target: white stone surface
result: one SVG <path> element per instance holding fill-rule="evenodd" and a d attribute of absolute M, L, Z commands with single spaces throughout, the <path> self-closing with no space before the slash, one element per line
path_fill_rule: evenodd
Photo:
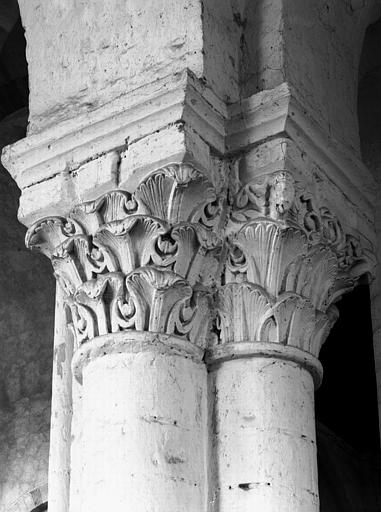
<path fill-rule="evenodd" d="M 266 140 L 279 135 L 280 146 L 278 160 L 275 166 L 279 169 L 284 159 L 286 169 L 290 164 L 285 161 L 289 158 L 295 166 L 305 170 L 307 174 L 312 174 L 311 167 L 317 167 L 315 172 L 321 174 L 321 181 L 328 186 L 323 195 L 328 200 L 330 182 L 334 182 L 337 187 L 357 205 L 361 205 L 362 213 L 372 220 L 376 188 L 374 179 L 371 173 L 358 156 L 323 128 L 316 118 L 310 113 L 299 94 L 287 83 L 283 83 L 273 89 L 260 92 L 230 106 L 228 110 L 227 136 L 226 143 L 228 149 L 234 151 L 255 145 L 254 152 L 262 141 L 267 145 L 267 151 L 262 149 L 263 158 L 269 160 L 277 141 Z M 299 151 L 302 156 L 297 163 L 294 155 Z M 345 218 L 344 211 L 340 214 Z M 258 170 L 258 174 L 264 171 Z"/>
<path fill-rule="evenodd" d="M 217 95 L 225 100 L 237 100 L 239 96 L 238 72 L 240 27 L 233 22 L 235 9 L 229 0 L 145 0 L 144 4 L 139 0 L 132 0 L 127 3 L 123 0 L 96 0 L 89 4 L 68 0 L 63 4 L 60 0 L 55 0 L 48 4 L 40 0 L 19 0 L 20 9 L 26 32 L 31 98 L 30 104 L 31 116 L 30 132 L 42 131 L 48 123 L 52 125 L 62 120 L 75 117 L 80 113 L 91 112 L 125 93 L 165 76 L 174 75 L 188 69 L 216 91 Z"/>
<path fill-rule="evenodd" d="M 83 426 L 81 468 L 81 505 L 77 511 L 84 512 L 125 511 L 127 507 L 135 512 L 192 512 L 205 510 L 206 494 L 206 369 L 204 365 L 182 357 L 153 352 L 111 354 L 94 360 L 87 365 L 83 372 Z"/>
<path fill-rule="evenodd" d="M 363 275 L 372 272 L 374 232 L 372 206 L 374 181 L 359 161 L 354 97 L 356 66 L 367 13 L 355 15 L 340 2 L 330 7 L 308 0 L 255 2 L 234 0 L 60 1 L 20 0 L 27 40 L 31 91 L 29 136 L 5 151 L 3 161 L 22 189 L 19 217 L 29 228 L 27 244 L 51 257 L 56 275 L 68 296 L 77 349 L 73 361 L 70 503 L 67 507 L 67 486 L 56 477 L 69 466 L 67 447 L 60 435 L 69 432 L 68 418 L 70 377 L 67 366 L 61 384 L 56 374 L 54 403 L 62 413 L 53 424 L 52 479 L 54 499 L 66 494 L 54 512 L 124 512 L 128 507 L 135 512 L 248 512 L 317 512 L 319 508 L 313 401 L 313 385 L 321 380 L 321 368 L 315 359 L 336 317 L 335 301 Z M 206 366 L 201 363 L 206 347 L 211 370 L 208 401 Z M 344 18 L 351 28 L 345 34 L 339 22 Z M 266 346 L 261 353 L 250 350 L 255 343 Z M 352 38 L 356 41 L 354 53 L 347 50 Z M 300 52 L 303 33 L 308 51 Z M 210 435 L 208 439 L 206 414 L 209 407 Z"/>
<path fill-rule="evenodd" d="M 83 449 L 82 436 L 84 421 L 82 406 L 82 397 L 83 389 L 81 384 L 76 379 L 72 379 L 72 404 L 73 410 L 71 426 L 70 462 L 70 492 L 68 512 L 80 512 L 82 489 L 82 447 Z"/>
<path fill-rule="evenodd" d="M 231 212 L 226 219 L 226 183 L 217 173 L 230 168 L 221 163 L 204 172 L 189 163 L 173 163 L 150 173 L 128 176 L 133 192 L 115 190 L 72 208 L 67 217 L 49 217 L 35 223 L 28 231 L 26 244 L 51 258 L 56 276 L 66 293 L 76 340 L 72 366 L 74 372 L 71 459 L 70 512 L 100 511 L 109 506 L 120 512 L 130 500 L 136 511 L 205 511 L 207 479 L 209 496 L 215 512 L 228 512 L 234 507 L 261 507 L 265 512 L 318 511 L 318 501 L 312 386 L 320 384 L 322 369 L 316 358 L 337 315 L 334 303 L 373 262 L 361 248 L 353 250 L 354 238 L 344 230 L 336 216 L 316 198 L 315 191 L 296 181 L 291 172 L 279 171 L 242 184 L 237 176 L 230 183 Z M 216 399 L 210 427 L 218 432 L 209 445 L 206 430 L 206 365 L 202 363 L 205 347 L 216 381 L 209 390 Z M 220 334 L 211 345 L 210 322 L 215 313 Z M 252 415 L 257 423 L 236 426 L 236 413 L 241 420 Z M 99 169 L 110 167 L 107 155 L 98 161 Z M 219 270 L 224 272 L 224 286 L 219 282 Z"/>
<path fill-rule="evenodd" d="M 313 0 L 269 0 L 265 2 L 254 2 L 247 0 L 241 17 L 244 24 L 243 39 L 245 50 L 241 65 L 242 92 L 245 98 L 258 91 L 272 89 L 286 81 L 304 100 L 306 107 L 306 115 L 316 118 L 326 133 L 331 135 L 359 155 L 359 143 L 357 121 L 357 90 L 358 66 L 365 30 L 370 21 L 371 10 L 378 1 L 368 1 L 365 8 L 353 12 L 350 6 L 350 1 L 337 1 L 317 2 Z"/>
<path fill-rule="evenodd" d="M 72 380 L 71 363 L 74 343 L 73 334 L 67 321 L 67 315 L 65 303 L 65 297 L 61 287 L 57 283 L 56 294 L 55 327 L 54 340 L 54 360 L 52 380 L 52 392 L 49 461 L 49 478 L 48 499 L 50 512 L 67 512 L 69 508 L 70 477 L 71 467 L 70 455 L 71 443 L 71 429 L 73 405 L 72 400 Z"/>
<path fill-rule="evenodd" d="M 292 362 L 269 357 L 265 358 L 258 357 L 227 361 L 214 368 L 209 377 L 209 385 L 211 417 L 211 469 L 216 482 L 210 496 L 211 510 L 218 512 L 251 512 L 255 510 L 263 512 L 319 512 L 314 409 L 314 385 L 309 372 Z"/>

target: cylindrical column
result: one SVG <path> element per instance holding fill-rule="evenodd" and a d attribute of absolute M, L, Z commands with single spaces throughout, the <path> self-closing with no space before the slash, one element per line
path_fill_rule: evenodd
<path fill-rule="evenodd" d="M 213 512 L 319 512 L 319 507 L 314 408 L 314 386 L 313 375 L 318 381 L 320 368 L 318 361 L 307 353 L 292 347 L 281 347 L 272 348 L 270 344 L 246 343 L 241 357 L 223 360 L 216 357 L 210 371 L 209 386 L 214 427 L 212 435 L 214 478 L 215 485 L 210 498 Z"/>
<path fill-rule="evenodd" d="M 95 200 L 75 206 L 67 217 L 48 217 L 36 222 L 27 233 L 27 246 L 41 251 L 51 258 L 56 277 L 66 294 L 76 341 L 72 367 L 77 384 L 72 385 L 73 403 L 70 498 L 70 512 L 123 512 L 206 512 L 206 455 L 207 433 L 206 404 L 207 374 L 203 360 L 212 314 L 211 308 L 212 294 L 210 288 L 215 281 L 222 242 L 213 229 L 219 226 L 223 208 L 215 205 L 217 193 L 207 176 L 189 164 L 172 164 L 147 176 L 132 194 L 126 191 L 112 191 Z"/>
<path fill-rule="evenodd" d="M 205 462 L 206 434 L 206 369 L 200 358 L 202 351 L 189 343 L 173 336 L 131 331 L 97 338 L 81 347 L 74 357 L 74 369 L 78 378 L 82 379 L 83 391 L 82 399 L 83 413 L 81 477 L 82 492 L 80 512 L 128 511 L 139 512 L 202 512 L 206 510 Z"/>

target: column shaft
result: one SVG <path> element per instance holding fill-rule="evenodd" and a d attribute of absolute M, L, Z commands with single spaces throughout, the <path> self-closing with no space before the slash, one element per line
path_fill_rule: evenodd
<path fill-rule="evenodd" d="M 138 351 L 107 354 L 96 358 L 84 367 L 82 376 L 83 386 L 83 416 L 81 478 L 82 491 L 80 512 L 109 510 L 120 512 L 130 510 L 136 512 L 201 512 L 206 510 L 206 478 L 205 467 L 206 429 L 206 372 L 204 364 L 174 352 L 171 344 L 166 348 L 154 345 Z M 152 336 L 147 333 L 135 333 L 141 343 Z M 134 345 L 134 333 L 129 333 L 129 344 Z"/>
<path fill-rule="evenodd" d="M 215 423 L 214 457 L 218 475 L 218 487 L 213 498 L 215 504 L 213 510 L 217 512 L 251 512 L 255 510 L 263 512 L 319 512 L 314 411 L 314 384 L 310 373 L 296 363 L 271 357 L 255 357 L 228 361 L 213 369 L 210 375 L 210 390 L 212 394 Z"/>

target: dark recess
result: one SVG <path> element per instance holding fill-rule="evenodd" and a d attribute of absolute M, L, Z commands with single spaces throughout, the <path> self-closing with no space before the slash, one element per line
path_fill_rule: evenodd
<path fill-rule="evenodd" d="M 339 318 L 322 348 L 320 358 L 324 371 L 323 383 L 316 394 L 316 416 L 318 420 L 358 451 L 374 453 L 380 450 L 377 397 L 377 388 L 373 347 L 373 338 L 369 289 L 368 285 L 360 285 L 352 292 L 344 296 L 337 305 L 340 312 Z"/>

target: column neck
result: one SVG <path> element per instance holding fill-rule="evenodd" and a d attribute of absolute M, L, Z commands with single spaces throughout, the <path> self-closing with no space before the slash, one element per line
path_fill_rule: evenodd
<path fill-rule="evenodd" d="M 199 363 L 203 361 L 204 350 L 196 344 L 190 342 L 183 337 L 145 331 L 127 330 L 100 336 L 80 345 L 73 358 L 72 363 L 73 372 L 78 382 L 82 383 L 83 369 L 95 359 L 114 354 L 152 352 L 169 356 L 183 357 Z"/>

